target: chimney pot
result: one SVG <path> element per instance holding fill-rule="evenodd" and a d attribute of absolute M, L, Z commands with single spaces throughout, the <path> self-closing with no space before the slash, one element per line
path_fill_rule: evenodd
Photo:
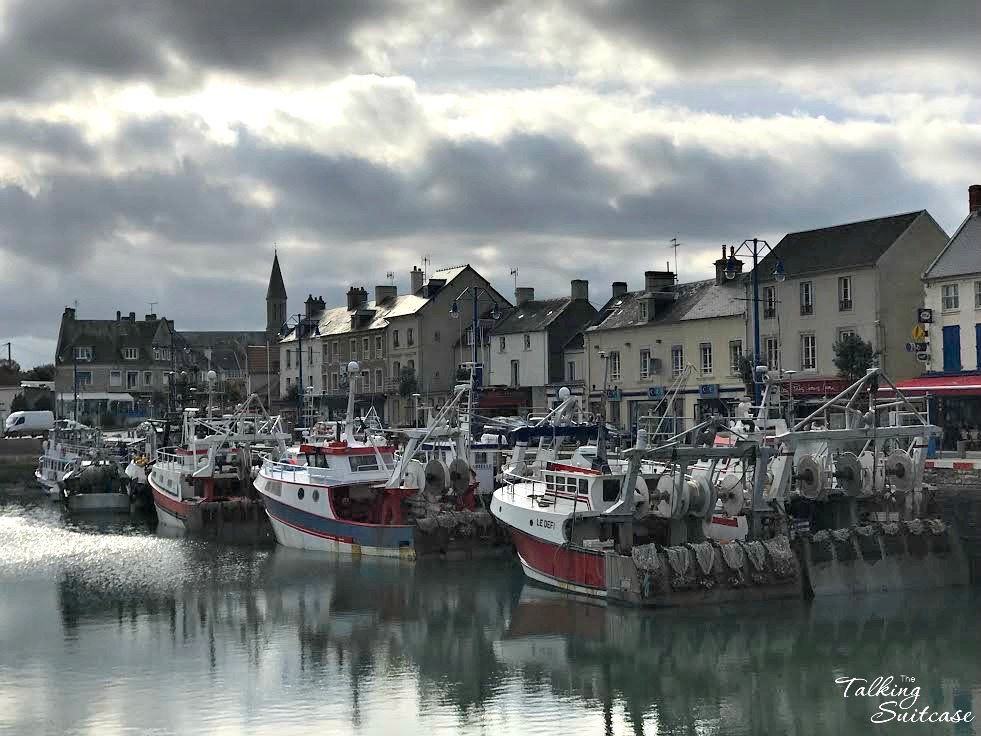
<path fill-rule="evenodd" d="M 422 288 L 423 282 L 423 274 L 422 270 L 414 266 L 410 274 L 410 293 L 415 294 Z"/>
<path fill-rule="evenodd" d="M 534 300 L 534 287 L 518 287 L 515 291 L 515 295 L 516 305 L 520 305 Z"/>
<path fill-rule="evenodd" d="M 976 184 L 969 187 L 969 213 L 973 214 L 981 211 L 981 185 Z"/>
<path fill-rule="evenodd" d="M 618 281 L 612 283 L 612 297 L 616 298 L 624 296 L 627 292 L 627 282 Z"/>
<path fill-rule="evenodd" d="M 119 321 L 121 320 L 121 311 L 119 310 L 117 310 L 116 315 L 116 320 Z"/>
<path fill-rule="evenodd" d="M 352 286 L 347 293 L 347 307 L 349 311 L 355 310 L 367 302 L 367 293 L 365 289 L 361 287 L 354 287 Z"/>
<path fill-rule="evenodd" d="M 577 299 L 588 300 L 588 280 L 580 279 L 575 279 L 571 281 L 571 287 L 570 294 L 572 299 L 577 300 Z"/>
<path fill-rule="evenodd" d="M 149 322 L 151 321 L 155 321 L 157 318 L 156 314 L 152 313 L 147 313 L 149 314 L 145 314 L 145 321 Z"/>
<path fill-rule="evenodd" d="M 135 322 L 136 314 L 135 312 L 130 312 L 129 315 L 129 320 Z"/>

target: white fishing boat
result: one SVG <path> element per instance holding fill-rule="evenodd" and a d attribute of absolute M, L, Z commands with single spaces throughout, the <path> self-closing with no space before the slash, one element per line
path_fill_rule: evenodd
<path fill-rule="evenodd" d="M 92 428 L 72 420 L 63 419 L 56 421 L 43 445 L 44 452 L 39 458 L 38 466 L 34 477 L 52 499 L 61 499 L 63 495 L 63 484 L 66 474 L 79 470 L 93 458 L 103 443 L 100 430 Z"/>

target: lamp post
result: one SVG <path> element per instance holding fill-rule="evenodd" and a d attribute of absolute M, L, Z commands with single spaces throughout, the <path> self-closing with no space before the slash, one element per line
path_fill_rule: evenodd
<path fill-rule="evenodd" d="M 303 402 L 305 387 L 303 381 L 303 342 L 304 331 L 313 327 L 311 335 L 320 337 L 319 324 L 317 320 L 302 313 L 297 313 L 289 317 L 281 328 L 280 333 L 284 338 L 295 328 L 298 344 L 297 360 L 299 372 L 299 382 L 297 394 L 297 414 L 298 426 L 302 422 Z"/>
<path fill-rule="evenodd" d="M 732 280 L 736 275 L 736 254 L 749 253 L 753 259 L 752 278 L 754 322 L 754 342 L 753 365 L 754 393 L 754 403 L 758 408 L 761 402 L 761 387 L 756 369 L 760 362 L 760 329 L 759 306 L 759 282 L 758 265 L 760 253 L 764 253 L 773 250 L 766 240 L 755 238 L 745 240 L 737 247 L 730 246 L 730 251 L 725 270 L 725 279 Z M 781 259 L 777 258 L 773 276 L 777 282 L 783 282 L 786 277 L 783 263 Z"/>
<path fill-rule="evenodd" d="M 485 296 L 491 301 L 492 307 L 490 315 L 493 320 L 500 320 L 501 312 L 494 296 L 484 287 L 472 286 L 463 290 L 454 300 L 451 306 L 450 312 L 451 318 L 458 319 L 460 314 L 459 300 L 469 291 L 472 295 L 473 308 L 472 317 L 472 360 L 474 367 L 474 374 L 476 383 L 476 368 L 478 361 L 478 352 L 477 347 L 478 343 L 479 323 L 478 302 L 481 295 Z"/>

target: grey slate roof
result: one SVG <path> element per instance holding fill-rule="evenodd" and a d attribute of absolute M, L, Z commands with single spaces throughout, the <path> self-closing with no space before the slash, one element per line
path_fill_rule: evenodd
<path fill-rule="evenodd" d="M 532 300 L 516 306 L 507 312 L 493 329 L 491 334 L 500 335 L 543 331 L 573 302 L 570 297 L 544 300 Z"/>
<path fill-rule="evenodd" d="M 70 363 L 72 359 L 72 350 L 73 346 L 93 348 L 93 363 L 115 363 L 123 360 L 123 347 L 136 347 L 139 351 L 138 360 L 145 361 L 152 358 L 151 350 L 154 340 L 166 320 L 162 318 L 149 321 L 111 320 L 89 320 L 69 319 L 63 316 L 56 349 L 56 359 L 58 363 Z M 161 344 L 167 344 L 170 337 L 162 337 Z M 167 335 L 166 326 L 162 335 Z"/>
<path fill-rule="evenodd" d="M 601 310 L 596 321 L 587 330 L 594 331 L 712 318 L 740 316 L 744 314 L 745 304 L 742 286 L 737 281 L 717 286 L 714 279 L 674 285 L 669 291 L 677 296 L 673 301 L 665 300 L 660 292 L 639 291 L 629 292 L 622 296 L 611 298 Z M 653 319 L 641 320 L 641 300 L 655 297 Z"/>
<path fill-rule="evenodd" d="M 878 260 L 925 210 L 920 210 L 896 215 L 812 230 L 787 234 L 759 263 L 759 277 L 761 281 L 771 281 L 777 258 L 782 259 L 786 273 L 795 277 L 806 274 L 874 265 Z"/>
<path fill-rule="evenodd" d="M 981 213 L 975 211 L 966 218 L 925 273 L 924 279 L 939 279 L 981 273 Z"/>

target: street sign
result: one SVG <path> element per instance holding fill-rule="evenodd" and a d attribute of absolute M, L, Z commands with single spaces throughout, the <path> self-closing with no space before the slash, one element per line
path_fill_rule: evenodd
<path fill-rule="evenodd" d="M 933 321 L 933 310 L 929 308 L 919 308 L 917 311 L 917 321 L 922 324 L 931 324 Z"/>
<path fill-rule="evenodd" d="M 929 352 L 918 352 L 916 355 L 917 359 L 922 362 L 925 363 L 929 362 L 930 356 Z"/>
<path fill-rule="evenodd" d="M 926 331 L 922 324 L 915 324 L 911 331 L 911 335 L 914 342 L 923 342 L 926 337 Z"/>
<path fill-rule="evenodd" d="M 655 387 L 649 387 L 647 391 L 648 398 L 654 399 L 658 399 L 663 398 L 664 394 L 664 388 L 659 386 Z"/>
<path fill-rule="evenodd" d="M 905 347 L 906 351 L 911 353 L 916 352 L 917 348 L 917 343 L 911 342 L 906 342 Z"/>

